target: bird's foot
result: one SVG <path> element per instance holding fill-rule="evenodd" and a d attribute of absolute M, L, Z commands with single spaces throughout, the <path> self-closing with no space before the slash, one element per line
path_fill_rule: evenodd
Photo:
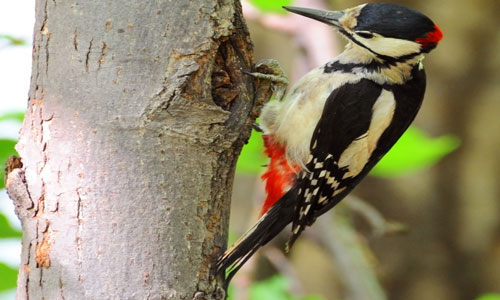
<path fill-rule="evenodd" d="M 242 72 L 263 81 L 267 81 L 271 83 L 271 89 L 273 93 L 275 99 L 279 101 L 282 99 L 289 84 L 289 80 L 285 75 L 282 69 L 277 61 L 273 59 L 264 59 L 257 62 L 254 66 L 255 72 Z"/>
<path fill-rule="evenodd" d="M 255 131 L 260 132 L 262 133 L 263 131 L 259 124 L 255 122 L 254 121 L 253 127 L 252 127 Z"/>

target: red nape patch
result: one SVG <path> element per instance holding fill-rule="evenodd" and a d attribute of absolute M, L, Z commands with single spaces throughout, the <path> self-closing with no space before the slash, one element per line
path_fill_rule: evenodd
<path fill-rule="evenodd" d="M 273 135 L 263 135 L 266 156 L 267 155 L 270 159 L 267 171 L 260 177 L 265 181 L 266 181 L 265 188 L 267 196 L 260 213 L 260 217 L 267 212 L 284 194 L 294 183 L 295 177 L 300 169 L 297 165 L 290 165 L 286 159 L 285 148 L 274 140 Z"/>
<path fill-rule="evenodd" d="M 425 37 L 421 38 L 416 38 L 415 41 L 421 44 L 423 48 L 435 47 L 438 43 L 443 37 L 443 33 L 437 25 L 434 25 L 434 31 L 428 32 Z"/>

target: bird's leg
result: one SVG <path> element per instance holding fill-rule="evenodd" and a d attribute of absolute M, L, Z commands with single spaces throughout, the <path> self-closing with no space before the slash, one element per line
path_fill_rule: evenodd
<path fill-rule="evenodd" d="M 255 72 L 244 72 L 244 73 L 252 76 L 262 81 L 267 81 L 271 84 L 271 88 L 275 99 L 281 101 L 284 95 L 289 84 L 289 81 L 284 72 L 277 61 L 273 59 L 264 59 L 257 62 L 254 67 Z"/>
<path fill-rule="evenodd" d="M 256 122 L 255 121 L 252 127 L 253 129 L 254 130 L 258 132 L 262 133 L 263 131 L 259 124 Z"/>
<path fill-rule="evenodd" d="M 255 95 L 255 104 L 253 114 L 255 117 L 259 117 L 262 106 L 274 95 L 275 100 L 281 101 L 287 89 L 289 82 L 278 62 L 272 59 L 265 59 L 257 62 L 253 67 L 254 72 L 248 72 L 244 71 L 242 72 L 257 79 Z M 258 123 L 254 122 L 253 129 L 259 132 L 263 132 Z"/>

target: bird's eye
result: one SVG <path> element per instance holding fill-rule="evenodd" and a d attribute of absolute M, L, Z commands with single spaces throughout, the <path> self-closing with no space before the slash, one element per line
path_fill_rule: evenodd
<path fill-rule="evenodd" d="M 361 37 L 366 39 L 370 39 L 374 37 L 374 34 L 370 32 L 364 31 L 360 31 L 356 32 L 357 35 Z"/>

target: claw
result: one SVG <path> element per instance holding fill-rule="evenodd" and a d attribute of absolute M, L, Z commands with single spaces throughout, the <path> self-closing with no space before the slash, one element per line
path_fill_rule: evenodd
<path fill-rule="evenodd" d="M 263 131 L 262 129 L 258 123 L 254 122 L 253 127 L 254 130 L 258 132 L 263 132 Z"/>
<path fill-rule="evenodd" d="M 254 68 L 258 72 L 253 72 L 241 71 L 245 74 L 262 80 L 267 80 L 273 83 L 272 87 L 274 94 L 276 100 L 281 101 L 289 84 L 289 80 L 287 78 L 276 60 L 267 59 L 259 61 L 255 64 Z"/>
<path fill-rule="evenodd" d="M 280 84 L 288 85 L 289 83 L 288 79 L 285 77 L 278 75 L 267 74 L 255 72 L 250 72 L 242 71 L 242 73 L 261 79 L 266 80 L 272 81 L 273 83 Z"/>
<path fill-rule="evenodd" d="M 276 100 L 281 101 L 286 91 L 289 84 L 289 80 L 287 78 L 276 60 L 268 59 L 257 61 L 254 67 L 255 72 L 242 71 L 242 73 L 264 81 L 269 81 L 271 85 L 271 90 Z M 263 103 L 269 100 L 269 95 L 268 97 Z M 269 86 L 269 83 L 265 84 Z"/>

